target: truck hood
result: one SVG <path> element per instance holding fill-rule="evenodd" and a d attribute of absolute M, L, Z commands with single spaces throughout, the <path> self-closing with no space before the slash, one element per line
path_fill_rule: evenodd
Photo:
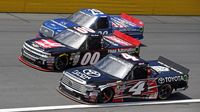
<path fill-rule="evenodd" d="M 36 49 L 49 53 L 54 54 L 59 54 L 65 52 L 69 52 L 77 49 L 72 48 L 61 43 L 51 38 L 46 37 L 44 38 L 37 38 L 29 40 L 26 41 L 27 44 L 35 48 Z"/>
<path fill-rule="evenodd" d="M 78 80 L 82 80 L 82 82 L 86 83 L 84 84 L 89 84 L 100 85 L 105 84 L 111 82 L 117 81 L 120 80 L 119 78 L 115 77 L 104 72 L 100 70 L 93 66 L 82 66 L 84 67 L 80 67 L 69 69 L 65 71 L 64 72 L 65 75 L 70 75 Z"/>
<path fill-rule="evenodd" d="M 54 34 L 55 35 L 59 33 L 69 27 L 74 27 L 79 25 L 71 21 L 66 18 L 57 18 L 59 19 L 55 19 L 44 21 L 43 26 L 44 26 L 54 31 L 55 31 Z"/>

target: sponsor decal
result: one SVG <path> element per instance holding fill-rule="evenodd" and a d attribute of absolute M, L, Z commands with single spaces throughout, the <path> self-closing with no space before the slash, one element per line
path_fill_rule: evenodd
<path fill-rule="evenodd" d="M 89 28 L 85 27 L 74 27 L 74 29 L 81 33 L 87 34 L 88 33 L 95 33 L 95 31 Z"/>
<path fill-rule="evenodd" d="M 100 77 L 102 75 L 100 73 L 94 70 L 90 69 L 84 69 L 83 72 L 84 73 L 89 76 L 92 77 Z"/>
<path fill-rule="evenodd" d="M 47 48 L 52 48 L 61 47 L 65 47 L 65 46 L 61 44 L 56 42 L 56 41 L 49 39 L 45 40 L 47 39 L 43 39 L 35 41 L 34 45 L 35 44 L 36 44 L 40 46 L 40 47 Z"/>
<path fill-rule="evenodd" d="M 163 72 L 170 71 L 169 68 L 162 66 L 152 66 L 152 68 L 158 72 Z"/>
<path fill-rule="evenodd" d="M 180 75 L 182 76 L 178 76 L 166 77 L 162 77 L 158 79 L 158 83 L 161 84 L 166 83 L 164 82 L 168 83 L 172 82 L 185 81 L 189 78 L 188 77 L 187 75 Z"/>
<path fill-rule="evenodd" d="M 81 73 L 79 70 L 75 70 L 71 73 L 74 74 L 79 77 L 83 79 L 91 79 L 93 77 L 99 77 L 102 75 L 100 73 L 94 70 L 90 69 L 84 69 Z"/>
<path fill-rule="evenodd" d="M 165 79 L 163 78 L 159 78 L 158 81 L 159 84 L 161 84 L 165 83 Z"/>
<path fill-rule="evenodd" d="M 105 36 L 105 38 L 106 38 L 121 45 L 124 46 L 131 46 L 133 45 L 121 39 L 116 37 L 117 36 Z"/>
<path fill-rule="evenodd" d="M 135 52 L 135 49 L 131 48 L 127 48 L 129 49 L 112 49 L 108 50 L 108 53 L 112 53 L 121 52 L 126 52 L 131 53 Z"/>

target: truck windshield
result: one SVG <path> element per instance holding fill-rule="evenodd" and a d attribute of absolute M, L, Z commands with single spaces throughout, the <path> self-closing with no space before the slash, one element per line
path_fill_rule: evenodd
<path fill-rule="evenodd" d="M 80 11 L 77 12 L 68 17 L 67 19 L 79 25 L 80 26 L 90 27 L 94 22 L 97 18 L 96 16 L 92 16 L 84 13 Z"/>
<path fill-rule="evenodd" d="M 111 75 L 119 78 L 122 79 L 126 76 L 133 66 L 134 65 L 130 63 L 117 57 L 113 55 L 108 55 L 94 65 L 97 68 Z"/>
<path fill-rule="evenodd" d="M 56 36 L 55 37 L 56 40 L 66 45 L 76 49 L 79 49 L 80 47 L 84 42 L 87 38 L 87 35 L 84 35 L 77 32 L 73 30 L 69 29 L 66 30 L 62 32 Z"/>

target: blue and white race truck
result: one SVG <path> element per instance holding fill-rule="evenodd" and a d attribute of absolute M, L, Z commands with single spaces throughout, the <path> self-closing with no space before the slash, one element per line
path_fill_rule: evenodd
<path fill-rule="evenodd" d="M 139 19 L 132 16 L 130 16 L 124 13 L 123 12 L 120 16 L 108 15 L 96 9 L 81 9 L 81 10 L 75 13 L 70 16 L 65 18 L 61 18 L 46 20 L 42 24 L 38 34 L 37 37 L 53 37 L 61 32 L 67 28 L 71 27 L 82 26 L 89 28 L 90 28 L 103 35 L 109 34 L 113 32 L 114 30 L 118 30 L 132 37 L 139 39 L 143 39 L 144 23 L 140 20 Z"/>

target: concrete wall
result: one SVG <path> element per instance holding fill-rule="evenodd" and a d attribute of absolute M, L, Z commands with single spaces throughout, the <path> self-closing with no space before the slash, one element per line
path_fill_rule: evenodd
<path fill-rule="evenodd" d="M 140 14 L 161 15 L 200 15 L 200 0 L 0 0 L 0 12 L 23 12 L 44 13 L 71 13 L 82 8 L 95 8 L 101 10 L 106 13 L 113 14 L 118 14 L 122 12 L 125 12 L 129 14 Z"/>

